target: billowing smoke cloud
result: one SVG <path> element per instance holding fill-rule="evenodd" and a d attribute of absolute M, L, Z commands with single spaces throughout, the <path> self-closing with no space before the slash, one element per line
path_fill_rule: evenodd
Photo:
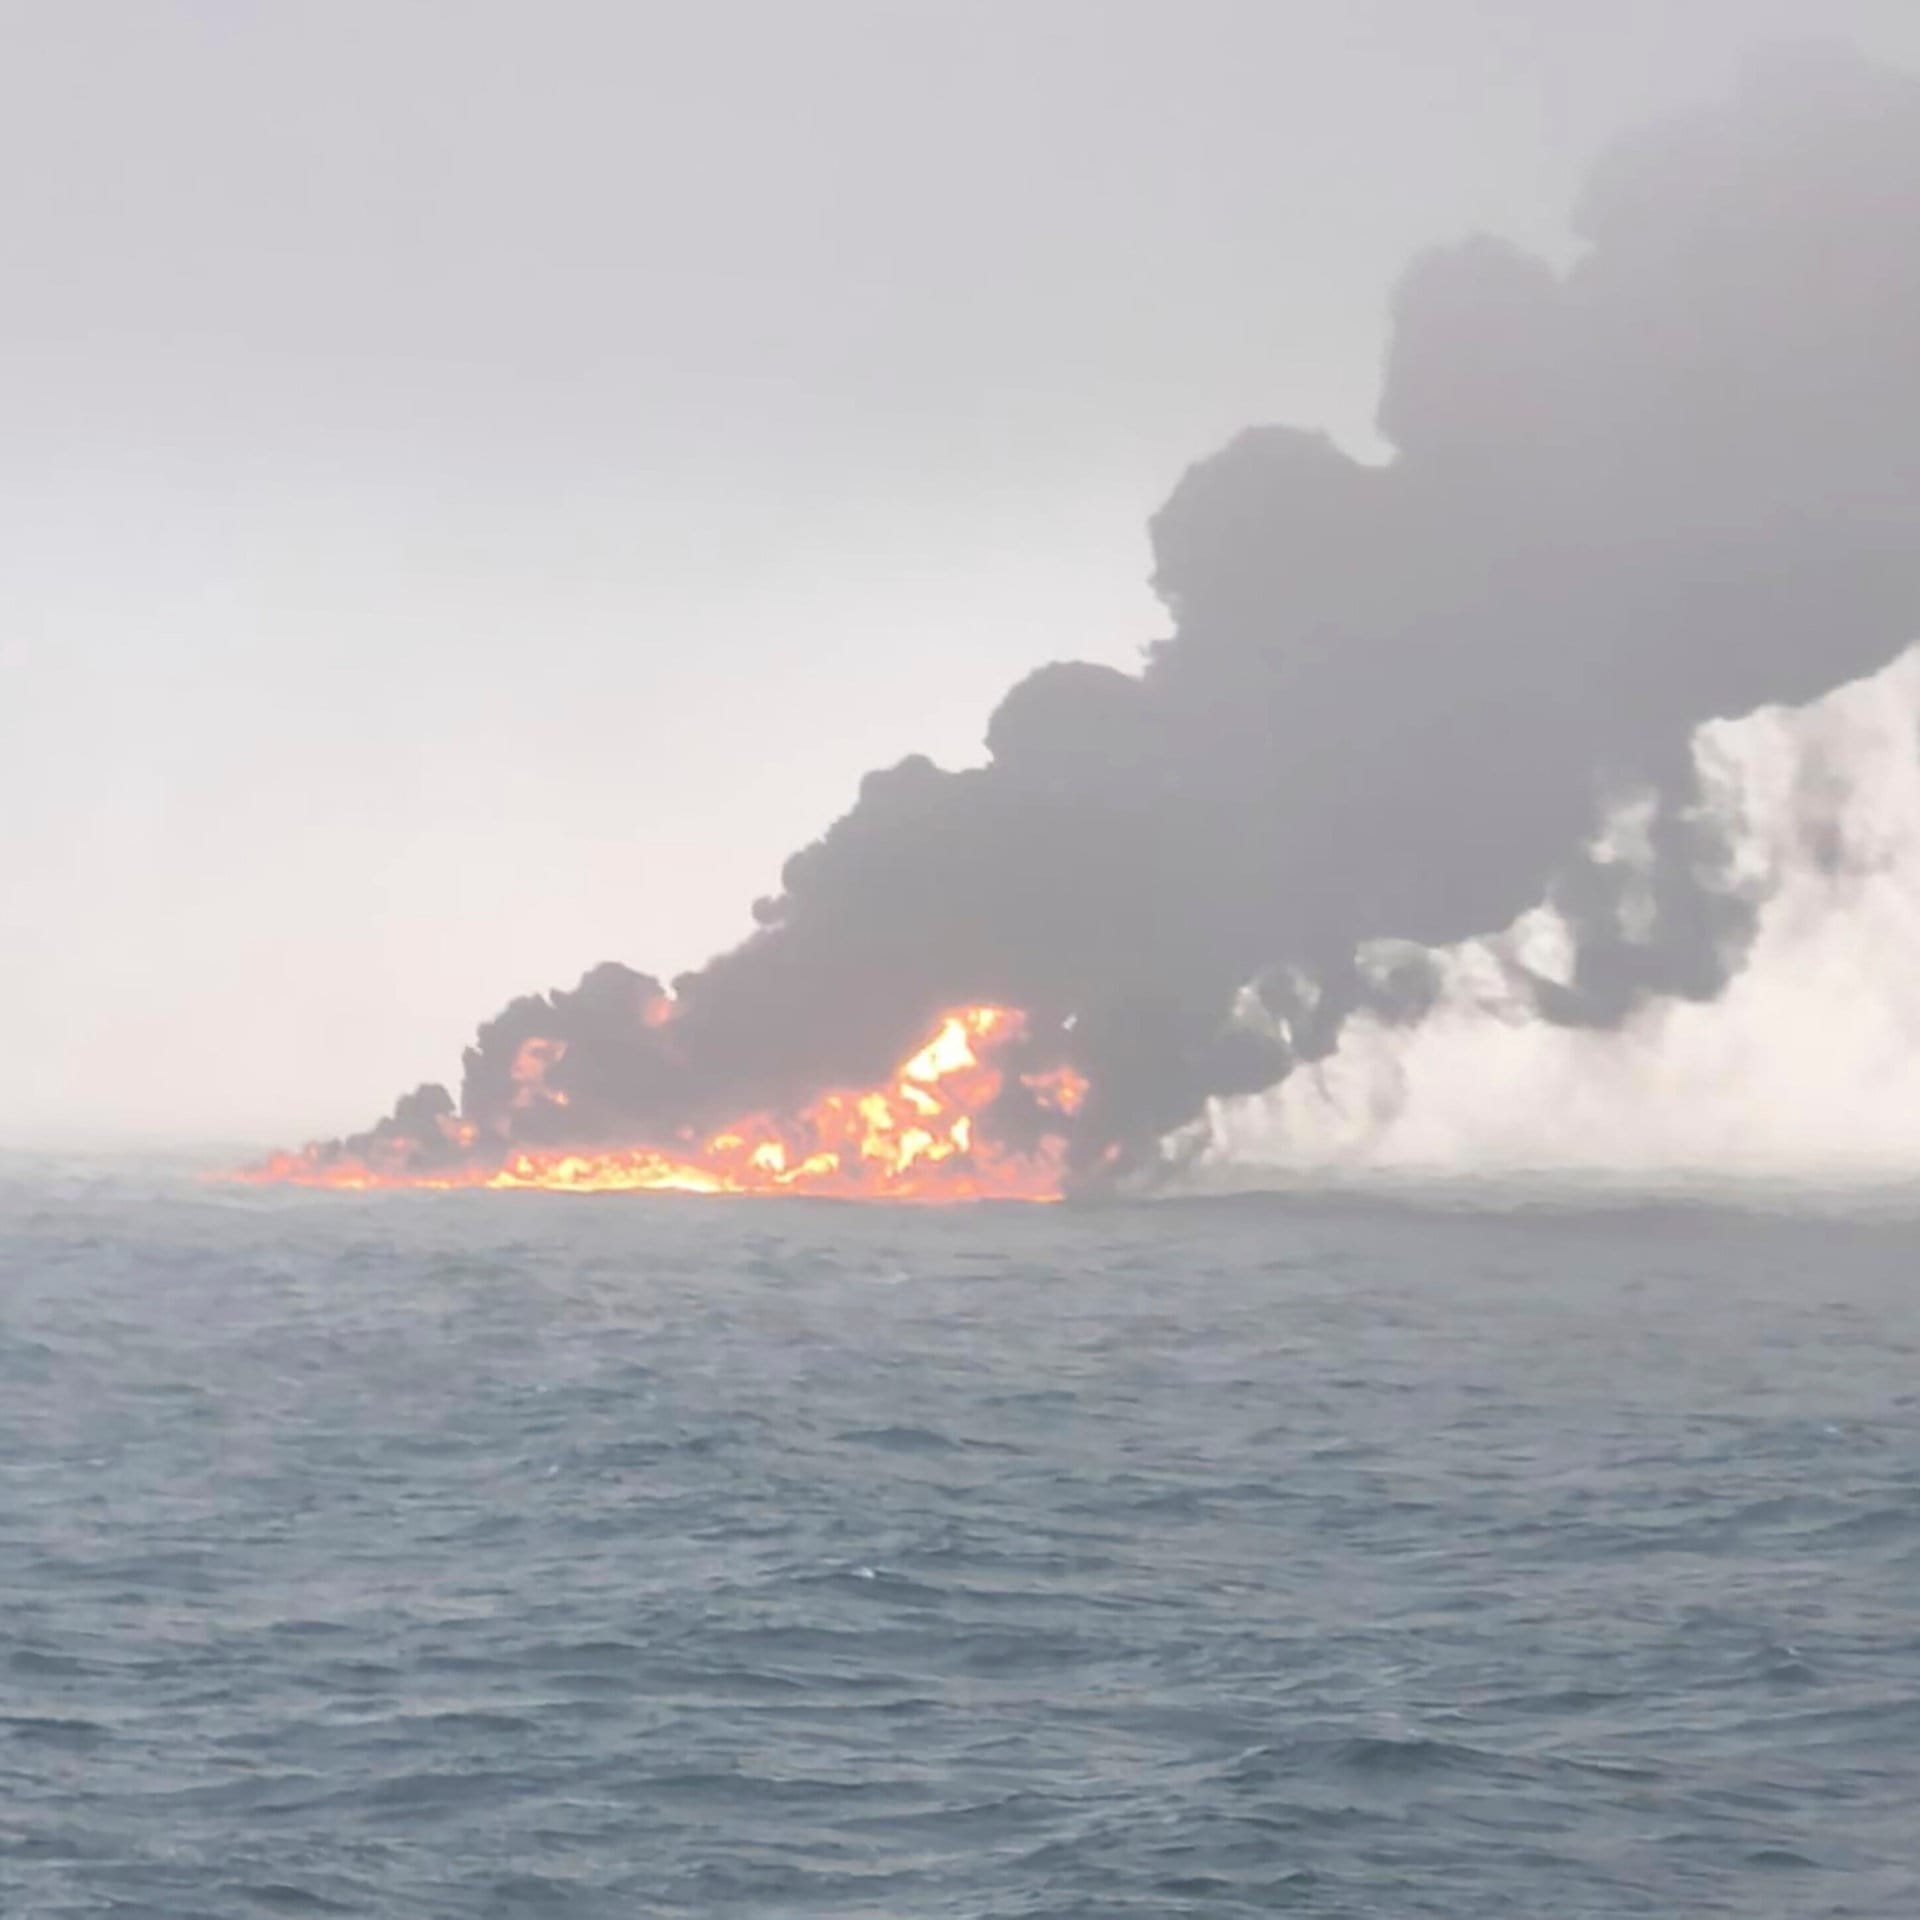
<path fill-rule="evenodd" d="M 1567 931 L 1551 908 L 1536 908 L 1506 931 L 1427 956 L 1440 983 L 1431 1012 L 1415 1027 L 1357 1016 L 1330 1055 L 1269 1093 L 1219 1102 L 1175 1144 L 1193 1186 L 1245 1186 L 1290 1177 L 1587 1174 L 1656 1182 L 1731 1179 L 1912 1182 L 1920 1152 L 1920 788 L 1920 648 L 1803 709 L 1773 709 L 1701 729 L 1695 747 L 1705 805 L 1723 822 L 1740 871 L 1763 899 L 1747 963 L 1714 1003 L 1651 1000 L 1616 1028 L 1566 1027 L 1543 1019 L 1519 956 L 1550 970 L 1569 956 Z M 1651 854 L 1640 809 L 1626 806 L 1599 845 L 1633 914 L 1650 911 Z"/>
<path fill-rule="evenodd" d="M 1251 430 L 1186 474 L 1152 525 L 1157 585 L 1174 625 L 1135 675 L 1083 664 L 1048 665 L 1012 689 L 990 722 L 986 766 L 947 772 L 918 757 L 866 777 L 852 811 L 790 860 L 749 941 L 672 986 L 609 964 L 570 992 L 516 1002 L 469 1049 L 459 1101 L 425 1088 L 355 1151 L 458 1156 L 520 1143 L 654 1140 L 882 1076 L 949 1004 L 995 1002 L 1026 1009 L 1034 1065 L 1070 1060 L 1092 1081 L 1072 1146 L 1081 1169 L 1139 1169 L 1212 1098 L 1252 1093 L 1331 1053 L 1351 1021 L 1409 1025 L 1448 1000 L 1443 950 L 1549 900 L 1562 949 L 1548 966 L 1510 949 L 1503 978 L 1540 1020 L 1566 1028 L 1614 1029 L 1654 999 L 1711 1000 L 1742 965 L 1771 883 L 1736 858 L 1737 823 L 1703 798 L 1691 741 L 1700 723 L 1805 700 L 1883 665 L 1920 631 L 1920 84 L 1837 50 L 1803 50 L 1755 64 L 1729 104 L 1631 138 L 1596 169 L 1574 219 L 1582 251 L 1564 274 L 1496 240 L 1474 239 L 1416 261 L 1397 292 L 1379 419 L 1394 457 L 1364 465 L 1312 431 Z M 1593 840 L 1610 807 L 1637 839 L 1631 863 Z"/>

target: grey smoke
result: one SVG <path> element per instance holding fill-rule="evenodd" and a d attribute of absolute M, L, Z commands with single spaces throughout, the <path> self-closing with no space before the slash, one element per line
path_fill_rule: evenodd
<path fill-rule="evenodd" d="M 1567 958 L 1552 908 L 1533 907 L 1512 928 L 1422 956 L 1438 988 L 1419 1024 L 1397 1027 L 1366 1014 L 1349 1021 L 1331 1055 L 1269 1092 L 1215 1104 L 1174 1143 L 1185 1182 L 1203 1189 L 1295 1182 L 1554 1176 L 1696 1192 L 1734 1181 L 1750 1194 L 1887 1185 L 1886 1198 L 1904 1205 L 1920 1155 L 1920 980 L 1912 964 L 1920 930 L 1920 645 L 1870 677 L 1844 685 L 1805 707 L 1771 707 L 1702 728 L 1694 743 L 1708 810 L 1726 821 L 1740 871 L 1759 885 L 1758 929 L 1744 966 L 1712 1003 L 1656 998 L 1615 1027 L 1556 1025 L 1542 1018 L 1515 957 L 1556 975 Z M 1645 803 L 1632 804 L 1609 824 L 1606 849 L 1624 877 L 1629 917 L 1644 910 L 1630 878 L 1647 867 Z"/>
<path fill-rule="evenodd" d="M 1582 252 L 1563 273 L 1497 240 L 1473 239 L 1416 260 L 1397 292 L 1378 419 L 1393 458 L 1370 466 L 1302 428 L 1255 428 L 1188 472 L 1152 524 L 1156 586 L 1173 623 L 1136 675 L 1075 663 L 1046 666 L 1011 690 L 990 723 L 984 767 L 948 772 L 919 757 L 867 776 L 853 810 L 790 860 L 749 941 L 672 984 L 679 1016 L 658 1028 L 641 1018 L 658 984 L 617 964 L 594 969 L 576 990 L 514 1002 L 469 1049 L 458 1107 L 483 1142 L 653 1140 L 884 1074 L 946 1005 L 997 1000 L 1030 1012 L 1035 1065 L 1070 1057 L 1093 1081 L 1073 1145 L 1079 1167 L 1139 1167 L 1212 1095 L 1254 1092 L 1331 1050 L 1354 1013 L 1417 1022 L 1436 989 L 1418 954 L 1502 926 L 1546 896 L 1575 942 L 1566 977 L 1531 983 L 1539 1013 L 1567 1025 L 1613 1026 L 1652 996 L 1712 999 L 1742 962 L 1759 901 L 1729 875 L 1722 825 L 1698 805 L 1689 740 L 1702 721 L 1814 696 L 1882 665 L 1920 630 L 1920 83 L 1836 48 L 1803 48 L 1755 61 L 1727 105 L 1642 132 L 1602 159 L 1575 214 Z M 1653 911 L 1625 917 L 1617 873 L 1586 850 L 1610 799 L 1649 795 Z M 447 1095 L 425 1088 L 353 1151 L 442 1154 Z M 513 1105 L 510 1062 L 536 1036 L 567 1043 L 550 1077 L 568 1104 Z M 1360 964 L 1381 941 L 1407 942 L 1401 967 Z M 1235 1017 L 1250 983 L 1266 1017 Z"/>

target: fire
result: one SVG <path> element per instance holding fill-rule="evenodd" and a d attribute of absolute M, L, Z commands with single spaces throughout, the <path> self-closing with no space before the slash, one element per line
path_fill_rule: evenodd
<path fill-rule="evenodd" d="M 323 1148 L 276 1154 L 244 1179 L 356 1190 L 393 1187 L 531 1189 L 577 1192 L 656 1191 L 746 1195 L 791 1193 L 923 1203 L 991 1198 L 1045 1201 L 1060 1197 L 1065 1134 L 1087 1091 L 1087 1082 L 1069 1067 L 1013 1075 L 1003 1058 L 1027 1031 L 1024 1016 L 1007 1008 L 980 1005 L 944 1013 L 929 1039 L 881 1087 L 827 1091 L 793 1117 L 753 1114 L 699 1140 L 668 1146 L 507 1149 L 503 1159 L 410 1166 L 404 1142 L 390 1164 L 336 1157 Z M 514 1107 L 566 1103 L 566 1094 L 546 1081 L 565 1055 L 563 1042 L 535 1039 L 524 1043 L 513 1066 Z M 995 1140 L 989 1110 L 1009 1095 L 1026 1105 L 1036 1143 L 1018 1150 Z M 450 1117 L 436 1123 L 445 1144 L 469 1152 L 476 1145 L 472 1124 Z"/>
<path fill-rule="evenodd" d="M 546 1082 L 547 1073 L 564 1058 L 567 1049 L 564 1041 L 535 1037 L 522 1044 L 509 1070 L 514 1085 L 512 1106 L 522 1110 L 546 1101 L 562 1107 L 568 1103 L 568 1096 L 564 1090 L 549 1087 Z"/>

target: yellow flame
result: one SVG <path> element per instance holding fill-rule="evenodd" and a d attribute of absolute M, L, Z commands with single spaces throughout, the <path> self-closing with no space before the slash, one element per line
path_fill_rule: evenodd
<path fill-rule="evenodd" d="M 539 1189 L 567 1192 L 663 1191 L 708 1194 L 806 1193 L 855 1198 L 932 1201 L 996 1198 L 1048 1200 L 1059 1197 L 1066 1133 L 1088 1090 L 1084 1078 L 1066 1066 L 1021 1075 L 1019 1084 L 1046 1122 L 1039 1144 L 1023 1152 L 1001 1147 L 980 1130 L 979 1119 L 1003 1093 L 1005 1078 L 995 1058 L 1025 1035 L 1025 1017 L 1009 1009 L 981 1005 L 942 1014 L 932 1035 L 883 1086 L 860 1090 L 832 1089 L 790 1118 L 756 1113 L 717 1130 L 695 1145 L 669 1151 L 649 1145 L 514 1150 L 502 1164 L 420 1165 L 414 1142 L 391 1142 L 391 1161 L 372 1166 L 315 1149 L 275 1156 L 243 1177 L 356 1190 L 381 1187 Z M 547 1079 L 565 1055 L 565 1042 L 536 1038 L 523 1043 L 513 1063 L 513 1106 L 566 1105 L 566 1093 Z M 443 1139 L 464 1149 L 473 1146 L 474 1127 L 464 1119 L 438 1122 Z"/>

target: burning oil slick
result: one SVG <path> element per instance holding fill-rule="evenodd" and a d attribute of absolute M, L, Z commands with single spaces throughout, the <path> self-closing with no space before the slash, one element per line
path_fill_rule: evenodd
<path fill-rule="evenodd" d="M 1059 662 L 1016 685 L 989 723 L 985 766 L 948 772 L 919 757 L 868 775 L 848 815 L 790 859 L 749 940 L 666 987 L 617 963 L 594 968 L 575 989 L 517 1000 L 478 1033 L 455 1096 L 423 1087 L 368 1133 L 268 1163 L 278 1177 L 803 1190 L 1025 1192 L 1151 1176 L 1165 1139 L 1218 1097 L 1254 1093 L 1333 1051 L 1350 1019 L 1418 1023 L 1441 990 L 1423 951 L 1467 940 L 1548 901 L 1571 944 L 1566 966 L 1518 981 L 1541 1019 L 1609 1029 L 1652 999 L 1714 1000 L 1743 963 L 1762 903 L 1697 791 L 1689 741 L 1704 721 L 1809 698 L 1888 662 L 1920 629 L 1920 84 L 1836 49 L 1807 49 L 1756 62 L 1728 104 L 1630 138 L 1596 168 L 1573 222 L 1583 250 L 1564 273 L 1496 240 L 1475 239 L 1416 261 L 1397 293 L 1379 417 L 1392 460 L 1364 465 L 1315 433 L 1264 426 L 1189 471 L 1152 524 L 1157 587 L 1174 625 L 1136 674 Z M 911 1064 L 952 1011 L 993 1088 L 920 1079 Z M 1624 795 L 1645 823 L 1631 877 L 1592 840 Z M 871 1099 L 891 1116 L 879 1152 L 860 1130 Z M 912 1088 L 955 1105 L 921 1116 Z"/>
<path fill-rule="evenodd" d="M 1070 1067 L 1021 1072 L 1010 1064 L 1026 1034 L 1023 1015 L 1003 1008 L 970 1007 L 946 1014 L 933 1035 L 885 1085 L 862 1091 L 828 1090 L 793 1115 L 755 1114 L 707 1135 L 654 1146 L 552 1148 L 516 1147 L 497 1165 L 475 1157 L 479 1132 L 438 1089 L 423 1089 L 413 1108 L 348 1152 L 326 1146 L 276 1154 L 246 1177 L 263 1182 L 359 1189 L 393 1186 L 531 1188 L 576 1192 L 669 1191 L 709 1194 L 793 1194 L 922 1202 L 997 1199 L 1044 1201 L 1060 1196 L 1063 1142 L 1087 1085 Z M 537 1035 L 523 1042 L 512 1063 L 512 1111 L 548 1109 L 564 1134 L 572 1096 L 551 1078 L 566 1057 L 566 1043 Z M 423 1151 L 422 1142 L 437 1138 L 441 1151 Z M 1025 1124 L 1009 1123 L 1016 1108 Z"/>

